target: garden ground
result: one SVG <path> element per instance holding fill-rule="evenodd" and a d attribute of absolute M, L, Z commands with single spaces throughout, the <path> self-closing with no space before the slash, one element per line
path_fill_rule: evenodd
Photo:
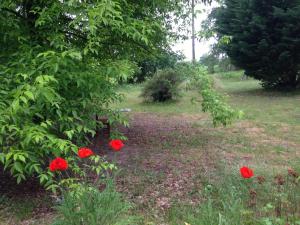
<path fill-rule="evenodd" d="M 245 165 L 251 167 L 257 174 L 268 175 L 282 173 L 291 167 L 299 168 L 300 154 L 300 93 L 280 93 L 265 91 L 259 86 L 258 82 L 251 79 L 241 80 L 241 72 L 231 72 L 218 75 L 215 78 L 217 88 L 221 92 L 227 94 L 227 99 L 231 105 L 244 111 L 245 115 L 243 119 L 225 128 L 223 127 L 214 128 L 209 116 L 201 112 L 201 100 L 196 90 L 185 91 L 181 100 L 163 104 L 143 103 L 139 96 L 141 88 L 140 86 L 125 86 L 120 89 L 124 95 L 125 101 L 116 107 L 133 109 L 128 114 L 130 124 L 128 128 L 120 127 L 121 131 L 127 136 L 126 147 L 120 152 L 108 155 L 109 159 L 116 160 L 120 170 L 116 175 L 117 189 L 122 192 L 127 200 L 134 203 L 133 212 L 141 216 L 140 224 L 184 224 L 189 216 L 189 210 L 184 210 L 203 201 L 201 194 L 207 185 L 222 178 L 221 171 L 229 175 L 237 175 L 241 166 Z M 28 201 L 15 200 L 18 197 L 5 196 L 0 203 L 0 224 L 48 224 L 53 218 L 53 212 L 49 207 L 49 201 L 47 195 L 40 191 L 42 198 L 33 193 L 28 197 Z M 101 152 L 101 142 L 97 139 L 96 144 Z M 178 210 L 185 211 L 185 215 L 178 214 Z M 42 204 L 40 199 L 46 199 Z"/>

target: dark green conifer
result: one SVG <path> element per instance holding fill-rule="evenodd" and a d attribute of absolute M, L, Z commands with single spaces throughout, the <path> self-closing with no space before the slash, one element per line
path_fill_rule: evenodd
<path fill-rule="evenodd" d="M 223 50 L 227 53 L 238 67 L 245 69 L 245 74 L 261 81 L 264 87 L 294 88 L 299 87 L 300 81 L 300 0 L 225 0 L 222 6 L 215 11 L 215 20 L 216 30 L 220 38 L 228 36 L 230 41 L 222 46 Z"/>

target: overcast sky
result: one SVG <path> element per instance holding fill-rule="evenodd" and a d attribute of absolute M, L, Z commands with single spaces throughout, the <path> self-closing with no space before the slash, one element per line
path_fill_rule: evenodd
<path fill-rule="evenodd" d="M 196 10 L 200 10 L 205 12 L 202 13 L 197 15 L 197 17 L 195 21 L 195 29 L 197 33 L 200 30 L 201 22 L 206 19 L 207 16 L 213 7 L 216 7 L 217 5 L 216 3 L 212 3 L 212 5 L 197 4 L 196 6 Z M 187 60 L 191 60 L 192 58 L 192 40 L 190 39 L 183 42 L 179 42 L 174 45 L 173 48 L 174 51 L 178 51 L 178 50 L 183 52 Z M 196 52 L 196 60 L 199 60 L 199 58 L 210 50 L 210 45 L 214 42 L 213 40 L 207 41 L 202 41 L 200 42 L 196 40 L 196 48 L 195 46 Z"/>

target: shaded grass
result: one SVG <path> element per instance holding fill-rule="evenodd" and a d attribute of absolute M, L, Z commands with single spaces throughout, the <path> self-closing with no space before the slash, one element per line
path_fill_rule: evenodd
<path fill-rule="evenodd" d="M 11 225 L 34 224 L 44 225 L 48 224 L 52 221 L 53 217 L 51 210 L 49 210 L 52 206 L 53 202 L 49 197 L 45 195 L 37 197 L 36 196 L 10 197 L 3 195 L 0 198 L 0 224 Z"/>

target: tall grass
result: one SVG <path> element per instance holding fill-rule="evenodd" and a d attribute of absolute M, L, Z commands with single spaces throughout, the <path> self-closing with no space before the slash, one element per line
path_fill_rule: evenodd
<path fill-rule="evenodd" d="M 114 185 L 112 181 L 108 181 L 104 190 L 100 192 L 97 188 L 84 186 L 81 188 L 74 192 L 66 192 L 63 199 L 62 203 L 57 207 L 57 211 L 59 216 L 56 220 L 53 225 L 123 225 L 127 224 L 129 225 L 136 224 L 135 221 L 137 218 L 130 216 L 130 212 L 131 206 L 126 202 L 121 197 L 120 193 L 116 192 Z"/>
<path fill-rule="evenodd" d="M 179 204 L 169 211 L 168 218 L 172 225 L 187 223 L 191 225 L 288 225 L 295 225 L 300 224 L 300 178 L 297 173 L 290 172 L 284 175 L 277 175 L 274 177 L 268 177 L 258 176 L 249 180 L 245 180 L 237 176 L 227 175 L 223 174 L 222 178 L 209 184 L 204 185 L 204 189 L 202 192 L 202 202 L 196 206 L 183 206 Z"/>

